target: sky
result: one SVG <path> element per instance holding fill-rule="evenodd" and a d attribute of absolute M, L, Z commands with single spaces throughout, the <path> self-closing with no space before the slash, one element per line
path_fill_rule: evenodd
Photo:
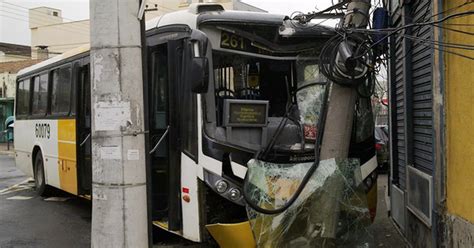
<path fill-rule="evenodd" d="M 89 19 L 89 0 L 0 0 L 0 42 L 26 45 L 30 45 L 30 31 L 28 27 L 28 8 L 32 8 L 44 6 L 61 9 L 63 18 L 67 21 Z M 315 7 L 319 9 L 323 9 L 332 5 L 330 0 L 298 0 L 294 1 L 288 0 L 242 0 L 247 3 L 266 10 L 272 13 L 276 13 L 288 15 L 296 11 L 308 12 L 316 10 Z"/>
<path fill-rule="evenodd" d="M 0 0 L 0 42 L 13 43 L 15 44 L 30 45 L 30 31 L 28 27 L 28 9 L 42 6 L 46 6 L 63 10 L 62 11 L 62 16 L 65 17 L 65 21 L 89 19 L 89 0 Z"/>

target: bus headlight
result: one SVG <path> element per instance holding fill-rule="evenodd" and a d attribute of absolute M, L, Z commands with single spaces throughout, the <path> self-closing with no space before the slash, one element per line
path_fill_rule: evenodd
<path fill-rule="evenodd" d="M 205 170 L 204 171 L 204 181 L 207 186 L 214 192 L 220 196 L 236 204 L 241 206 L 245 206 L 245 201 L 243 197 L 240 183 L 236 182 L 232 180 Z"/>
<path fill-rule="evenodd" d="M 241 196 L 241 194 L 240 190 L 233 188 L 232 188 L 229 193 L 229 195 L 230 199 L 234 201 L 238 200 Z"/>
<path fill-rule="evenodd" d="M 216 187 L 216 191 L 221 194 L 227 191 L 228 185 L 228 183 L 227 182 L 223 180 L 218 180 L 220 181 L 217 181 L 215 185 Z"/>

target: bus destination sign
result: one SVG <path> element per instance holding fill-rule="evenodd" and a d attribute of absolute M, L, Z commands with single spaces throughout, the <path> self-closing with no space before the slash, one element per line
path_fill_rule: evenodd
<path fill-rule="evenodd" d="M 267 125 L 268 105 L 268 101 L 244 100 L 230 100 L 226 100 L 226 109 L 227 113 L 226 117 L 226 126 L 237 126 L 259 127 Z"/>
<path fill-rule="evenodd" d="M 252 53 L 267 55 L 271 55 L 273 53 L 272 52 L 260 48 L 254 45 L 251 40 L 248 39 L 238 35 L 229 32 L 223 31 L 221 31 L 221 35 L 220 46 L 222 48 L 241 51 Z"/>

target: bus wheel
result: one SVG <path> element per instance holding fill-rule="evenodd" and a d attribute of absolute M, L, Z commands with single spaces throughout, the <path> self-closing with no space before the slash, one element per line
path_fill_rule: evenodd
<path fill-rule="evenodd" d="M 35 185 L 37 194 L 41 196 L 46 196 L 48 190 L 45 181 L 44 165 L 43 162 L 42 153 L 39 151 L 36 155 L 35 159 L 34 168 L 35 169 L 34 173 Z"/>

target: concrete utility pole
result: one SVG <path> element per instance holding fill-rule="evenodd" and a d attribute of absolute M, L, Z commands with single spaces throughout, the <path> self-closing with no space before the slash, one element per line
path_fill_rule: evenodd
<path fill-rule="evenodd" d="M 140 22 L 137 16 L 139 9 L 139 0 L 90 0 L 91 30 L 91 82 L 92 114 L 92 170 L 93 176 L 92 194 L 93 200 L 92 223 L 92 247 L 100 248 L 105 247 L 148 247 L 146 177 L 143 92 L 141 37 Z"/>
<path fill-rule="evenodd" d="M 329 103 L 322 143 L 321 148 L 321 160 L 333 158 L 348 158 L 352 129 L 355 104 L 357 99 L 357 89 L 354 87 L 348 87 L 333 83 L 331 93 L 329 97 Z M 325 229 L 322 234 L 322 237 L 332 239 L 336 238 L 336 233 L 340 207 L 337 201 L 338 195 L 342 194 L 343 186 L 343 182 L 335 180 L 331 182 L 335 190 L 331 191 L 337 194 L 321 201 L 325 203 L 322 210 L 328 213 L 324 221 L 325 225 Z M 345 27 L 366 28 L 368 23 L 368 17 L 371 4 L 371 0 L 354 0 L 349 3 L 347 11 L 343 22 Z"/>
<path fill-rule="evenodd" d="M 347 158 L 349 150 L 350 141 L 352 130 L 353 119 L 355 103 L 357 98 L 357 91 L 355 87 L 348 87 L 333 83 L 331 93 L 329 97 L 328 113 L 327 114 L 323 140 L 322 139 L 321 154 L 321 160 L 333 158 Z M 370 0 L 355 0 L 349 3 L 346 16 L 344 18 L 344 26 L 347 27 L 366 28 L 368 21 L 367 15 L 368 17 L 370 6 Z"/>

